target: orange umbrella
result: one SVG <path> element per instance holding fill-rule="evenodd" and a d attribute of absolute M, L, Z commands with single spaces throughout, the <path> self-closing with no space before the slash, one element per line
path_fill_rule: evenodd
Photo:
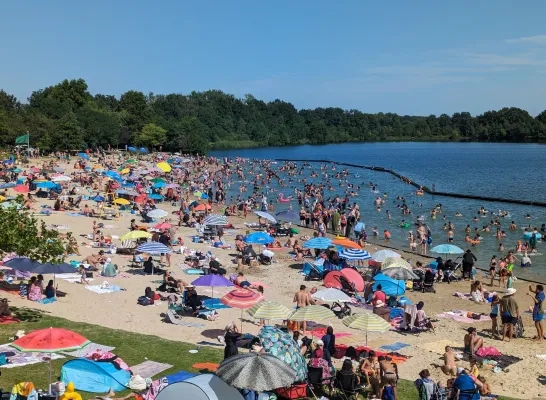
<path fill-rule="evenodd" d="M 357 249 L 362 249 L 362 247 L 355 242 L 352 241 L 347 238 L 339 236 L 336 237 L 336 238 L 332 240 L 332 244 L 339 245 L 343 247 Z"/>
<path fill-rule="evenodd" d="M 210 205 L 206 204 L 200 204 L 193 209 L 196 211 L 205 211 L 206 209 L 210 210 L 213 208 Z"/>

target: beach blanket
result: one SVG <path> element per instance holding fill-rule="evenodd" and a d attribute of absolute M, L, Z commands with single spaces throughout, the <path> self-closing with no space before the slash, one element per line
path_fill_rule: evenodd
<path fill-rule="evenodd" d="M 168 369 L 173 367 L 173 365 L 162 363 L 157 362 L 149 360 L 147 360 L 142 363 L 136 365 L 130 368 L 131 372 L 135 375 L 139 375 L 146 379 L 151 378 L 156 375 Z"/>
<path fill-rule="evenodd" d="M 219 364 L 209 362 L 206 362 L 202 363 L 197 363 L 192 365 L 193 368 L 200 371 L 205 370 L 212 372 L 214 372 L 218 369 L 219 365 Z"/>
<path fill-rule="evenodd" d="M 108 287 L 101 287 L 101 285 L 96 285 L 90 286 L 92 285 L 89 285 L 85 286 L 86 289 L 96 293 L 99 294 L 111 293 L 121 291 L 120 287 L 115 285 L 111 285 Z"/>
<path fill-rule="evenodd" d="M 55 298 L 45 298 L 39 301 L 38 302 L 38 303 L 43 304 L 50 304 L 55 302 L 58 300 Z"/>
<path fill-rule="evenodd" d="M 0 316 L 0 324 L 8 324 L 17 323 L 21 321 L 13 316 Z"/>
<path fill-rule="evenodd" d="M 200 269 L 196 269 L 188 268 L 183 270 L 184 272 L 185 273 L 189 275 L 203 275 L 204 273 L 204 271 Z"/>
<path fill-rule="evenodd" d="M 454 311 L 441 313 L 436 315 L 437 318 L 447 318 L 452 319 L 458 322 L 469 323 L 491 321 L 491 318 L 487 315 L 481 315 L 479 320 L 467 317 L 467 311 L 462 310 L 458 311 Z"/>
<path fill-rule="evenodd" d="M 74 351 L 66 352 L 61 352 L 61 354 L 64 354 L 72 357 L 79 358 L 85 357 L 88 353 L 97 351 L 98 350 L 108 352 L 114 351 L 115 347 L 112 347 L 99 344 L 92 342 L 91 342 L 82 348 Z"/>
<path fill-rule="evenodd" d="M 47 361 L 50 357 L 53 360 L 65 358 L 64 356 L 54 353 L 28 352 L 21 352 L 12 347 L 8 344 L 3 344 L 5 345 L 0 345 L 0 354 L 5 354 L 9 364 L 2 365 L 1 368 L 11 368 L 33 364 Z"/>
<path fill-rule="evenodd" d="M 384 345 L 380 347 L 381 349 L 391 351 L 397 351 L 406 347 L 409 347 L 410 345 L 405 343 L 399 342 L 395 342 L 395 343 L 388 345 Z"/>
<path fill-rule="evenodd" d="M 80 213 L 68 213 L 65 215 L 72 217 L 83 217 L 84 215 Z"/>
<path fill-rule="evenodd" d="M 307 333 L 317 337 L 320 338 L 326 334 L 326 332 L 327 328 L 319 327 L 317 327 L 312 330 L 307 332 Z M 344 337 L 348 337 L 353 335 L 351 333 L 343 332 L 335 332 L 335 335 L 336 339 Z"/>
<path fill-rule="evenodd" d="M 230 307 L 224 304 L 217 298 L 212 298 L 210 299 L 206 299 L 202 301 L 203 305 L 204 306 L 208 309 L 211 310 L 215 310 L 227 308 L 231 308 Z"/>

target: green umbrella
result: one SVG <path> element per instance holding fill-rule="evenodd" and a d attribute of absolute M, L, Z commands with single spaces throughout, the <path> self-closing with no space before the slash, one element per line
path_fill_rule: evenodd
<path fill-rule="evenodd" d="M 150 180 L 155 183 L 161 182 L 165 182 L 163 183 L 167 182 L 162 178 L 154 178 Z"/>
<path fill-rule="evenodd" d="M 126 161 L 126 163 L 131 164 L 137 163 L 138 161 L 134 159 L 130 159 Z"/>

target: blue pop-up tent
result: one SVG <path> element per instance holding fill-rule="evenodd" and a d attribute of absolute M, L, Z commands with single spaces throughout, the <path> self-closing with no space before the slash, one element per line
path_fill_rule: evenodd
<path fill-rule="evenodd" d="M 95 393 L 107 393 L 111 389 L 116 392 L 124 390 L 131 376 L 129 372 L 122 369 L 118 369 L 112 362 L 101 361 L 97 362 L 82 358 L 68 361 L 64 364 L 61 370 L 61 381 L 65 383 L 73 382 L 77 390 Z"/>
<path fill-rule="evenodd" d="M 405 281 L 401 280 L 395 280 L 385 275 L 381 274 L 378 274 L 373 277 L 374 282 L 373 289 L 375 292 L 377 285 L 381 284 L 383 292 L 388 296 L 402 296 L 405 292 Z"/>

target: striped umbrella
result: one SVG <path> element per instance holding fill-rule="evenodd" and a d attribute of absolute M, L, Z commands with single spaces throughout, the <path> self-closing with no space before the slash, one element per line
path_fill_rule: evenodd
<path fill-rule="evenodd" d="M 407 261 L 399 257 L 388 257 L 383 260 L 381 267 L 382 270 L 389 268 L 404 268 L 409 270 L 413 269 L 412 268 Z"/>
<path fill-rule="evenodd" d="M 332 242 L 330 239 L 322 237 L 317 237 L 304 242 L 303 246 L 304 248 L 315 249 L 328 249 L 331 245 L 332 247 Z"/>
<path fill-rule="evenodd" d="M 351 298 L 341 290 L 334 288 L 326 288 L 316 292 L 310 296 L 314 299 L 317 299 L 324 302 L 351 302 Z"/>
<path fill-rule="evenodd" d="M 348 248 L 343 248 L 338 252 L 339 256 L 340 257 L 350 261 L 359 261 L 371 259 L 372 257 L 367 251 L 363 250 Z"/>
<path fill-rule="evenodd" d="M 251 316 L 256 319 L 273 320 L 286 320 L 291 313 L 291 310 L 281 304 L 274 301 L 264 301 L 256 304 L 247 310 L 247 313 Z"/>
<path fill-rule="evenodd" d="M 135 251 L 144 253 L 153 254 L 161 254 L 172 253 L 172 250 L 168 247 L 161 243 L 157 242 L 147 242 L 137 247 Z"/>
<path fill-rule="evenodd" d="M 254 353 L 241 354 L 227 358 L 219 366 L 215 374 L 230 386 L 240 389 L 247 389 L 262 392 L 290 386 L 296 379 L 296 372 L 291 366 L 274 356 L 266 353 Z"/>
<path fill-rule="evenodd" d="M 334 318 L 335 314 L 329 309 L 325 307 L 318 305 L 311 305 L 296 310 L 289 318 L 290 320 L 295 321 L 319 321 Z"/>
<path fill-rule="evenodd" d="M 211 214 L 206 217 L 203 222 L 204 225 L 217 226 L 223 226 L 228 225 L 228 221 L 226 217 L 221 215 Z"/>
<path fill-rule="evenodd" d="M 248 289 L 240 288 L 242 289 L 236 289 L 231 291 L 225 295 L 220 299 L 222 303 L 228 306 L 241 309 L 241 330 L 242 332 L 243 312 L 244 309 L 248 309 L 260 302 L 264 301 L 264 298 L 261 294 Z"/>
<path fill-rule="evenodd" d="M 366 346 L 367 344 L 367 340 L 368 332 L 383 332 L 387 331 L 392 327 L 389 323 L 379 316 L 370 312 L 354 314 L 343 319 L 343 324 L 350 328 L 361 330 L 366 332 Z"/>

